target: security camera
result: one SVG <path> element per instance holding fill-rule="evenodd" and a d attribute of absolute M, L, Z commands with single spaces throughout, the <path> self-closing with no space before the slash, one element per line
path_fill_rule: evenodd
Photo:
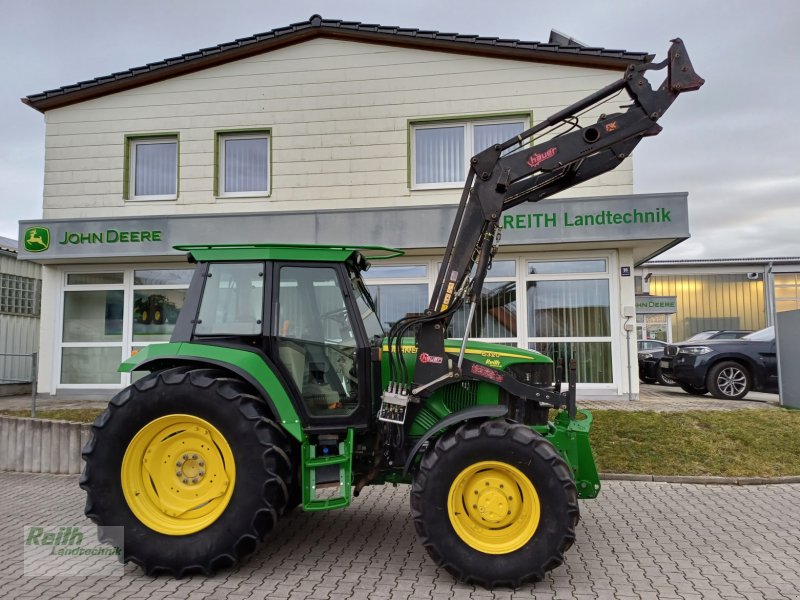
<path fill-rule="evenodd" d="M 748 272 L 747 275 L 747 279 L 750 280 L 758 280 L 760 275 L 758 272 Z"/>

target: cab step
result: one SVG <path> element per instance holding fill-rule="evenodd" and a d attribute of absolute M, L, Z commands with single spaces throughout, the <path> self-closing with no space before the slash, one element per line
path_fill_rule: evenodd
<path fill-rule="evenodd" d="M 314 444 L 307 437 L 303 440 L 301 449 L 302 467 L 302 503 L 304 511 L 318 511 L 342 508 L 349 506 L 352 499 L 352 462 L 354 430 L 349 428 L 343 441 L 326 441 L 322 435 Z M 317 492 L 320 488 L 339 487 L 338 496 L 326 498 L 317 498 Z"/>

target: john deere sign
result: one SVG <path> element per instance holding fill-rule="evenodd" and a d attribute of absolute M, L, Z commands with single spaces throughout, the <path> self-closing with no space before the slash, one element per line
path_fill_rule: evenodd
<path fill-rule="evenodd" d="M 359 244 L 391 246 L 406 249 L 436 249 L 446 245 L 458 206 L 451 204 L 427 204 L 418 206 L 370 207 L 308 211 L 285 211 L 242 213 L 118 216 L 35 221 L 20 223 L 20 240 L 24 239 L 18 258 L 24 260 L 67 262 L 73 259 L 183 256 L 172 246 L 183 244 L 232 244 L 262 242 L 278 243 Z M 641 261 L 689 237 L 687 195 L 682 193 L 563 199 L 515 207 L 502 216 L 503 244 L 507 246 L 519 245 L 544 250 L 555 244 L 583 243 L 633 248 L 633 261 Z M 130 202 L 125 211 L 146 209 Z"/>
<path fill-rule="evenodd" d="M 23 240 L 23 246 L 26 251 L 31 252 L 41 252 L 47 250 L 50 245 L 50 230 L 46 227 L 41 226 L 37 227 L 30 227 L 25 230 Z"/>
<path fill-rule="evenodd" d="M 677 312 L 677 300 L 676 296 L 662 296 L 636 295 L 636 312 L 639 314 L 673 314 Z"/>
<path fill-rule="evenodd" d="M 57 242 L 61 245 L 74 244 L 106 244 L 127 243 L 150 242 L 157 242 L 161 241 L 161 230 L 136 230 L 130 231 L 114 229 L 105 229 L 107 230 L 96 232 L 75 232 L 67 231 L 63 232 L 63 238 Z"/>

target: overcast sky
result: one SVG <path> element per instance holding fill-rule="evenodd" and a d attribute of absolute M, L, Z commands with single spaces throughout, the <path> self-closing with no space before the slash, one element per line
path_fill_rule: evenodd
<path fill-rule="evenodd" d="M 435 0 L 367 1 L 135 0 L 0 0 L 0 92 L 0 130 L 5 141 L 0 147 L 0 235 L 17 238 L 17 220 L 41 218 L 44 142 L 44 116 L 19 102 L 21 97 L 305 20 L 316 12 L 327 18 L 546 42 L 553 27 L 591 46 L 656 53 L 656 60 L 663 59 L 672 37 L 683 38 L 697 72 L 707 80 L 700 92 L 683 95 L 661 121 L 664 131 L 656 138 L 643 141 L 635 152 L 635 193 L 688 191 L 691 239 L 658 258 L 696 258 L 800 256 L 800 130 L 796 117 L 800 85 L 800 9 L 799 0 L 607 0 L 577 0 L 553 2 L 534 0 Z"/>

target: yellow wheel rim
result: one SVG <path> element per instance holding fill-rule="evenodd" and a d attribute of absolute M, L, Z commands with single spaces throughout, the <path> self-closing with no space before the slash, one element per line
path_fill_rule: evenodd
<path fill-rule="evenodd" d="M 461 540 L 474 549 L 487 554 L 506 554 L 519 549 L 531 539 L 539 524 L 541 513 L 539 498 L 534 486 L 528 477 L 515 467 L 498 461 L 483 461 L 471 465 L 459 473 L 451 485 L 448 497 L 448 512 L 451 524 Z"/>
<path fill-rule="evenodd" d="M 223 513 L 231 498 L 235 483 L 235 465 L 231 448 L 220 432 L 207 421 L 192 415 L 174 414 L 155 419 L 141 428 L 129 444 L 122 461 L 121 479 L 124 496 L 132 512 L 148 528 L 167 535 L 185 535 L 197 532 L 209 526 Z"/>

